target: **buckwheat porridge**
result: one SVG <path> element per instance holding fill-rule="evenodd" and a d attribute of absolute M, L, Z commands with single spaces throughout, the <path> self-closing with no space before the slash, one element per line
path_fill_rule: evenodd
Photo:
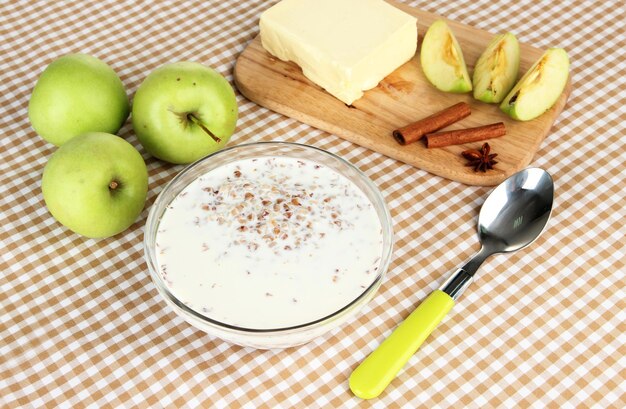
<path fill-rule="evenodd" d="M 232 326 L 260 329 L 284 328 L 312 322 L 334 313 L 358 297 L 376 278 L 383 244 L 381 225 L 372 203 L 354 183 L 328 167 L 308 160 L 277 156 L 243 159 L 213 169 L 188 185 L 169 205 L 159 224 L 156 240 L 157 259 L 160 273 L 169 290 L 187 306 L 207 317 Z"/>

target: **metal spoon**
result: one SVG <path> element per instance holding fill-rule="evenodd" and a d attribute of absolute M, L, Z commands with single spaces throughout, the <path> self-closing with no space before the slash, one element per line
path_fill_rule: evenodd
<path fill-rule="evenodd" d="M 350 377 L 350 388 L 356 396 L 365 399 L 373 398 L 379 395 L 395 377 L 400 370 L 451 309 L 455 302 L 470 284 L 476 271 L 485 260 L 493 254 L 517 251 L 531 244 L 543 231 L 550 216 L 553 203 L 554 189 L 552 178 L 546 171 L 538 168 L 528 168 L 513 175 L 497 186 L 487 198 L 481 208 L 478 220 L 478 232 L 481 248 L 477 254 L 449 277 L 439 289 L 433 292 L 395 329 L 393 333 L 356 368 Z"/>

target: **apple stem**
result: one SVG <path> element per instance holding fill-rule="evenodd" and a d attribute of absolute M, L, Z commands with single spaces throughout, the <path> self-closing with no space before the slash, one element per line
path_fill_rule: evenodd
<path fill-rule="evenodd" d="M 203 124 L 200 121 L 194 114 L 190 113 L 188 114 L 187 115 L 187 119 L 197 125 L 206 133 L 217 143 L 221 143 L 221 139 L 214 134 Z"/>
<path fill-rule="evenodd" d="M 120 184 L 116 181 L 114 180 L 109 183 L 109 189 L 111 190 L 115 190 L 119 185 Z"/>

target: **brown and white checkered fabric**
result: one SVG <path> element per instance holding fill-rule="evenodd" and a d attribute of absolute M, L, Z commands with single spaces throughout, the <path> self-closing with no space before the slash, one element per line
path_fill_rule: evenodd
<path fill-rule="evenodd" d="M 182 169 L 150 158 L 137 141 L 128 122 L 119 133 L 143 153 L 151 176 L 147 208 L 129 231 L 99 242 L 73 234 L 54 220 L 44 206 L 40 188 L 42 169 L 55 148 L 38 137 L 28 123 L 27 106 L 32 87 L 44 67 L 60 55 L 80 51 L 102 58 L 119 73 L 131 97 L 146 74 L 163 63 L 188 59 L 212 66 L 232 81 L 232 68 L 237 56 L 257 33 L 258 15 L 272 4 L 261 0 L 162 2 L 127 1 L 67 2 L 12 0 L 0 2 L 0 400 L 0 407 L 279 407 L 471 407 L 616 407 L 626 407 L 626 236 L 626 94 L 626 17 L 624 1 L 415 1 L 414 6 L 495 33 L 513 31 L 522 42 L 540 47 L 561 46 L 570 52 L 573 89 L 569 102 L 531 164 L 549 170 L 556 183 L 555 211 L 546 231 L 534 245 L 518 253 L 493 257 L 481 269 L 477 281 L 380 398 L 366 403 L 352 396 L 346 379 L 355 367 L 453 269 L 478 250 L 475 227 L 479 207 L 491 188 L 467 186 L 429 174 L 257 106 L 239 95 L 240 119 L 232 144 L 263 140 L 285 140 L 306 143 L 337 153 L 358 166 L 381 188 L 392 210 L 397 243 L 391 268 L 381 290 L 358 317 L 343 327 L 304 346 L 280 351 L 262 351 L 234 346 L 194 329 L 165 307 L 152 284 L 142 254 L 143 229 L 148 209 L 166 182 Z"/>

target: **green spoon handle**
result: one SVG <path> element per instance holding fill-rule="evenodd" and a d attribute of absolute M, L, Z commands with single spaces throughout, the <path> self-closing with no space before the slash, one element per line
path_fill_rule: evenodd
<path fill-rule="evenodd" d="M 370 399 L 378 396 L 388 385 L 411 357 L 442 320 L 454 305 L 454 299 L 441 290 L 435 290 L 394 330 L 390 336 L 381 343 L 379 347 L 370 354 L 352 373 L 349 380 L 350 388 L 355 395 L 364 399 Z"/>

